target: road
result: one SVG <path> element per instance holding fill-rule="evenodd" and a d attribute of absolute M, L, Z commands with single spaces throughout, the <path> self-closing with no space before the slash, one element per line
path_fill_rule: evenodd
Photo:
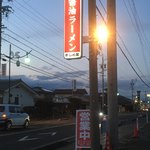
<path fill-rule="evenodd" d="M 64 146 L 63 145 L 67 145 L 70 141 L 69 141 L 71 136 L 73 140 L 71 143 L 74 143 L 70 145 L 74 148 L 75 126 L 72 122 L 67 125 L 63 124 L 60 124 L 60 122 L 57 122 L 58 125 L 55 124 L 51 125 L 43 122 L 42 124 L 38 125 L 33 125 L 28 129 L 26 130 L 21 128 L 17 128 L 13 129 L 10 131 L 0 131 L 0 150 L 13 150 L 11 149 L 18 150 L 37 150 L 43 146 L 50 145 L 50 144 L 53 145 L 53 143 L 57 143 L 58 140 L 60 144 L 61 143 L 63 144 L 58 146 L 61 148 L 60 149 Z M 119 118 L 119 119 L 122 123 L 119 127 L 119 140 L 120 138 L 123 143 L 126 136 L 127 137 L 130 133 L 130 135 L 133 134 L 133 126 L 135 123 L 135 122 L 137 115 L 130 114 L 128 115 L 121 115 Z M 146 119 L 142 117 L 139 120 L 139 128 L 143 123 L 145 124 L 146 123 Z M 101 139 L 104 141 L 103 143 L 103 147 L 105 145 L 105 139 Z M 46 149 L 44 148 L 43 148 L 44 150 Z"/>
<path fill-rule="evenodd" d="M 18 128 L 12 129 L 13 130 L 8 132 L 4 131 L 0 131 L 0 149 L 3 150 L 13 150 L 11 149 L 18 150 L 32 150 L 42 145 L 46 145 L 46 144 L 55 142 L 68 137 L 74 136 L 75 132 L 75 125 L 59 125 L 61 126 L 50 127 L 46 126 L 42 127 L 38 126 L 31 127 L 31 128 L 27 130 Z"/>

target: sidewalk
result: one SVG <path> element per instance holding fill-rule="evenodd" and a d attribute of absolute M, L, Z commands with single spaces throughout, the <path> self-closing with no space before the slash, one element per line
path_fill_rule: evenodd
<path fill-rule="evenodd" d="M 60 119 L 53 119 L 53 120 L 51 119 L 47 120 L 49 119 L 38 120 L 34 119 L 32 120 L 31 118 L 31 125 L 48 125 L 46 124 L 53 125 L 57 125 L 70 124 L 75 123 L 75 118 L 64 118 Z"/>
<path fill-rule="evenodd" d="M 124 143 L 120 143 L 119 148 L 121 150 L 150 150 L 150 123 L 145 125 L 144 126 L 144 127 L 140 129 L 139 137 L 136 138 L 132 137 L 126 138 L 124 141 Z"/>

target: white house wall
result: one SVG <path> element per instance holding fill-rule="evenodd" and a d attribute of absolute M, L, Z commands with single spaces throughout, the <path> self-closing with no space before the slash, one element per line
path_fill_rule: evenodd
<path fill-rule="evenodd" d="M 32 94 L 30 93 L 32 92 L 30 92 L 23 87 L 21 86 L 18 87 L 20 88 L 13 87 L 15 88 L 12 88 L 10 92 L 12 95 L 12 97 L 10 99 L 12 103 L 15 102 L 15 97 L 19 97 L 19 105 L 23 106 L 21 107 L 30 106 L 34 106 L 34 99 Z M 8 103 L 8 98 L 9 100 L 8 95 L 8 94 L 6 91 L 5 94 L 3 96 L 3 103 Z"/>

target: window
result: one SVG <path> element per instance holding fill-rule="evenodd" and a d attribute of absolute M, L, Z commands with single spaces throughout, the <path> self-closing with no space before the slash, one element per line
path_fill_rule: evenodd
<path fill-rule="evenodd" d="M 9 110 L 11 113 L 15 113 L 15 107 L 13 106 L 9 106 Z"/>
<path fill-rule="evenodd" d="M 0 112 L 4 112 L 5 108 L 4 106 L 0 106 Z"/>
<path fill-rule="evenodd" d="M 3 96 L 2 98 L 0 94 L 0 104 L 4 103 L 3 102 Z"/>
<path fill-rule="evenodd" d="M 21 113 L 21 108 L 19 107 L 15 107 L 15 112 L 17 113 Z"/>
<path fill-rule="evenodd" d="M 15 97 L 15 104 L 19 104 L 19 97 Z"/>

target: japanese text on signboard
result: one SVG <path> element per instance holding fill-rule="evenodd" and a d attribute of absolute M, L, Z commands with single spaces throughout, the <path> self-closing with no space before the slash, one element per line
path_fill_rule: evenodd
<path fill-rule="evenodd" d="M 65 38 L 64 43 L 64 57 L 67 59 L 80 58 L 81 56 L 81 23 L 81 16 L 82 0 L 65 0 L 65 16 L 64 33 Z"/>
<path fill-rule="evenodd" d="M 88 110 L 78 110 L 77 113 L 76 130 L 76 148 L 90 148 L 91 141 L 90 132 L 90 111 Z"/>

